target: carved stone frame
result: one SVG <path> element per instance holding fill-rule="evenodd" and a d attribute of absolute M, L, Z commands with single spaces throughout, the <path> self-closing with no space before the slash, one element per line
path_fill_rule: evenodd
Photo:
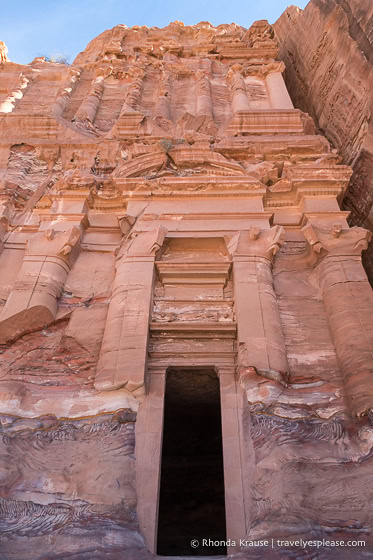
<path fill-rule="evenodd" d="M 147 548 L 156 555 L 161 462 L 162 450 L 164 401 L 167 369 L 186 368 L 185 363 L 173 363 L 169 367 L 149 366 L 146 395 L 140 406 L 136 424 L 136 472 L 137 510 L 140 530 L 144 536 Z M 244 470 L 242 411 L 243 401 L 243 391 L 237 381 L 234 366 L 217 367 L 212 365 L 207 368 L 217 371 L 220 384 L 224 470 L 225 500 L 227 527 L 227 539 L 236 542 L 236 546 L 228 547 L 228 555 L 239 551 L 239 541 L 247 536 L 248 521 L 245 501 L 243 476 Z M 201 363 L 200 368 L 207 369 L 206 363 Z M 193 368 L 200 367 L 194 363 Z"/>

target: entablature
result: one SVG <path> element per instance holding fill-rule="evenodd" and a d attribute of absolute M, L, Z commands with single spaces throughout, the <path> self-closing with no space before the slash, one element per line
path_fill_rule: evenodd
<path fill-rule="evenodd" d="M 166 177 L 150 180 L 143 178 L 118 178 L 114 180 L 116 185 L 122 192 L 124 197 L 131 198 L 129 199 L 152 197 L 152 199 L 170 196 L 197 198 L 205 197 L 230 196 L 252 196 L 256 197 L 265 195 L 266 189 L 265 185 L 259 180 L 253 177 L 243 175 L 242 177 L 223 177 L 208 175 L 199 175 L 196 177 Z"/>
<path fill-rule="evenodd" d="M 228 278 L 229 271 L 231 267 L 231 262 L 225 262 L 172 262 L 156 261 L 155 265 L 160 279 L 163 284 L 170 283 L 198 283 L 221 284 L 225 285 Z"/>
<path fill-rule="evenodd" d="M 172 322 L 170 323 L 150 322 L 150 330 L 152 335 L 161 338 L 166 338 L 171 336 L 174 338 L 217 338 L 223 338 L 234 339 L 236 334 L 237 324 L 234 322 L 225 323 L 221 322 L 210 323 L 194 322 L 189 323 L 185 322 Z"/>
<path fill-rule="evenodd" d="M 256 47 L 250 48 L 243 44 L 239 45 L 233 43 L 230 45 L 226 44 L 220 49 L 219 54 L 221 59 L 235 59 L 235 61 L 249 61 L 253 63 L 263 64 L 262 63 L 269 60 L 273 61 L 277 58 L 279 50 L 275 45 L 266 47 Z"/>

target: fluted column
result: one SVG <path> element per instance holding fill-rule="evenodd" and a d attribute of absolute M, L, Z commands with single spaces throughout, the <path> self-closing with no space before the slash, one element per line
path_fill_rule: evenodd
<path fill-rule="evenodd" d="M 249 231 L 242 231 L 233 238 L 228 248 L 232 253 L 235 307 L 237 323 L 238 367 L 255 367 L 258 371 L 268 373 L 273 377 L 286 377 L 288 367 L 285 347 L 276 295 L 273 287 L 272 270 L 272 260 L 284 240 L 284 231 L 282 227 L 276 226 L 268 230 L 261 230 L 253 225 Z"/>
<path fill-rule="evenodd" d="M 49 323 L 55 319 L 57 310 L 57 299 L 61 294 L 69 272 L 77 253 L 81 232 L 79 228 L 74 226 L 67 231 L 57 233 L 52 229 L 37 233 L 32 235 L 26 245 L 26 251 L 23 263 L 14 286 L 8 298 L 0 319 L 0 342 L 4 343 L 16 337 L 25 332 L 39 328 Z"/>
<path fill-rule="evenodd" d="M 228 79 L 230 86 L 232 94 L 232 108 L 233 112 L 250 110 L 250 106 L 247 94 L 245 83 L 243 77 L 241 73 L 241 65 L 233 65 L 230 69 L 228 73 Z"/>
<path fill-rule="evenodd" d="M 96 375 L 95 388 L 102 390 L 113 390 L 124 386 L 131 391 L 138 389 L 144 385 L 146 365 L 150 310 L 152 302 L 154 277 L 154 263 L 157 250 L 162 246 L 167 230 L 161 226 L 149 232 L 134 234 L 130 240 L 125 241 L 117 256 L 116 272 Z"/>
<path fill-rule="evenodd" d="M 197 96 L 196 105 L 196 116 L 204 116 L 208 117 L 213 118 L 213 113 L 211 93 L 211 89 L 209 77 L 204 71 L 198 71 L 196 74 L 196 98 Z"/>
<path fill-rule="evenodd" d="M 65 110 L 67 106 L 70 99 L 72 93 L 75 88 L 77 83 L 79 80 L 81 73 L 79 70 L 70 69 L 67 80 L 65 84 L 58 92 L 54 103 L 52 107 L 52 116 L 56 118 L 61 117 Z"/>
<path fill-rule="evenodd" d="M 360 227 L 344 229 L 338 224 L 328 229 L 321 229 L 309 224 L 302 229 L 315 258 L 319 282 L 338 359 L 344 380 L 345 388 L 352 414 L 357 417 L 363 416 L 373 408 L 373 294 L 361 262 L 361 251 L 367 247 L 372 234 Z"/>

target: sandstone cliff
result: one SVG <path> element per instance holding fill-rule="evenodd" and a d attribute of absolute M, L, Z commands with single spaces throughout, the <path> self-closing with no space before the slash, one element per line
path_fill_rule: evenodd
<path fill-rule="evenodd" d="M 360 257 L 372 234 L 360 227 L 350 228 L 340 204 L 352 173 L 323 135 L 317 135 L 311 118 L 293 105 L 286 88 L 271 25 L 259 20 L 249 30 L 234 24 L 214 27 L 206 21 L 191 27 L 176 21 L 163 29 L 119 25 L 95 38 L 70 67 L 38 58 L 26 66 L 9 62 L 5 46 L 0 44 L 0 423 L 1 427 L 0 530 L 0 560 L 143 560 L 154 558 L 165 380 L 170 366 L 183 378 L 191 396 L 190 415 L 195 416 L 198 383 L 189 382 L 193 372 L 211 369 L 219 378 L 223 428 L 225 497 L 229 536 L 260 539 L 277 537 L 362 539 L 367 547 L 323 550 L 286 545 L 262 550 L 230 548 L 238 559 L 366 559 L 373 549 L 372 524 L 373 299 Z M 338 129 L 354 129 L 358 146 L 335 143 L 349 162 L 359 157 L 367 140 L 368 114 L 363 83 L 353 78 L 355 113 L 339 111 Z M 328 73 L 322 58 L 315 61 L 316 80 Z"/>
<path fill-rule="evenodd" d="M 295 106 L 309 113 L 318 124 L 320 130 L 340 153 L 345 163 L 352 166 L 353 174 L 343 205 L 351 214 L 351 223 L 373 230 L 373 123 L 371 118 L 373 106 L 373 3 L 369 0 L 311 0 L 303 11 L 293 6 L 289 7 L 273 26 L 280 48 L 280 57 L 286 64 L 285 80 Z M 373 248 L 372 244 L 362 257 L 371 283 L 373 282 Z"/>

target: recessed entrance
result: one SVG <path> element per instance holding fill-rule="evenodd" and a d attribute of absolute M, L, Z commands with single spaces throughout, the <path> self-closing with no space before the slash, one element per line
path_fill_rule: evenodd
<path fill-rule="evenodd" d="M 214 541 L 226 541 L 226 533 L 224 479 L 220 395 L 219 379 L 213 370 L 170 369 L 167 373 L 165 397 L 164 420 L 158 526 L 157 554 L 167 556 L 209 556 L 226 554 L 226 546 L 202 546 L 203 539 Z M 192 547 L 190 541 L 198 541 L 200 546 Z"/>

